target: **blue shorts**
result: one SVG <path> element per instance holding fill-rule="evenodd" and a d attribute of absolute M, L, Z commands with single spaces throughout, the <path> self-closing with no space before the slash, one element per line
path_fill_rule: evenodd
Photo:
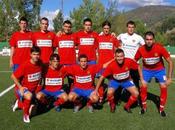
<path fill-rule="evenodd" d="M 94 60 L 90 60 L 92 61 L 88 61 L 88 65 L 95 65 L 96 63 L 96 61 Z"/>
<path fill-rule="evenodd" d="M 166 81 L 166 73 L 165 69 L 157 70 L 150 70 L 144 69 L 142 70 L 143 76 L 144 81 L 148 82 L 146 83 L 150 82 L 153 77 L 157 79 L 159 83 L 165 83 Z"/>
<path fill-rule="evenodd" d="M 53 92 L 49 91 L 44 89 L 44 90 L 41 91 L 43 94 L 49 97 L 51 97 L 58 98 L 63 92 L 64 94 L 64 90 L 60 90 Z"/>
<path fill-rule="evenodd" d="M 119 86 L 120 86 L 125 89 L 126 89 L 130 87 L 135 86 L 135 85 L 132 80 L 121 81 L 121 82 L 114 80 L 110 80 L 109 83 L 109 88 L 112 88 L 116 90 L 116 88 L 117 90 Z"/>
<path fill-rule="evenodd" d="M 14 73 L 17 69 L 18 67 L 19 69 L 19 64 L 15 64 L 12 66 L 12 70 Z"/>
<path fill-rule="evenodd" d="M 22 95 L 19 89 L 16 89 L 15 91 L 18 96 L 20 100 L 21 101 L 22 101 L 24 96 Z M 28 89 L 24 89 L 24 94 L 28 92 L 30 91 Z"/>
<path fill-rule="evenodd" d="M 71 91 L 77 94 L 79 96 L 86 97 L 84 98 L 89 98 L 91 94 L 94 90 L 93 89 L 83 90 L 85 89 L 75 88 Z"/>

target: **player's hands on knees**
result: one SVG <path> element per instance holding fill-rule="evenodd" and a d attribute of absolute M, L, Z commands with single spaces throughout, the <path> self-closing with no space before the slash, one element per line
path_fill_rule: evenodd
<path fill-rule="evenodd" d="M 167 87 L 168 86 L 171 84 L 172 80 L 171 78 L 167 78 L 166 83 Z"/>
<path fill-rule="evenodd" d="M 147 84 L 144 79 L 140 79 L 142 86 L 146 86 Z"/>
<path fill-rule="evenodd" d="M 19 90 L 21 95 L 24 96 L 25 89 L 26 90 L 28 89 L 25 87 L 20 87 Z"/>

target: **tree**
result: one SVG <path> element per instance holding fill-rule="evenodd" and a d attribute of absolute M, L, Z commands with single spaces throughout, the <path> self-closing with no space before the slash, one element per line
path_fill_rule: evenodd
<path fill-rule="evenodd" d="M 57 32 L 61 30 L 62 29 L 62 25 L 64 20 L 63 16 L 62 11 L 59 11 L 56 16 L 53 20 L 53 24 L 55 32 Z"/>
<path fill-rule="evenodd" d="M 99 32 L 101 31 L 101 24 L 105 19 L 105 9 L 103 5 L 100 1 L 101 0 L 83 0 L 83 2 L 78 9 L 74 9 L 72 10 L 74 11 L 70 12 L 70 16 L 73 23 L 73 30 L 75 31 L 81 29 L 82 29 L 82 24 L 84 19 L 88 17 L 92 19 L 93 23 L 93 29 Z"/>

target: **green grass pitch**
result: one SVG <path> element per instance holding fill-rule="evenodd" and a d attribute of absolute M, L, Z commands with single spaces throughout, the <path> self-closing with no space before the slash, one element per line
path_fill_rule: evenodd
<path fill-rule="evenodd" d="M 139 115 L 140 108 L 138 107 L 133 108 L 132 111 L 134 113 L 130 114 L 126 113 L 123 109 L 124 102 L 119 106 L 116 107 L 116 113 L 110 113 L 108 104 L 105 102 L 103 109 L 97 110 L 93 113 L 89 113 L 85 106 L 81 111 L 77 113 L 73 113 L 71 109 L 64 109 L 59 113 L 53 109 L 43 114 L 36 116 L 31 119 L 31 123 L 27 124 L 23 123 L 22 116 L 22 110 L 15 111 L 17 112 L 12 112 L 11 106 L 14 100 L 14 94 L 12 90 L 4 95 L 5 96 L 0 97 L 0 130 L 24 130 L 22 129 L 29 130 L 58 130 L 143 130 L 175 130 L 175 83 L 173 82 L 168 89 L 168 99 L 167 104 L 165 110 L 168 115 L 163 119 L 158 113 L 156 106 L 152 100 L 147 101 L 148 105 L 148 109 L 145 115 Z M 0 57 L 0 93 L 13 83 L 10 78 L 11 72 L 1 72 L 4 71 L 9 71 L 8 57 Z M 155 96 L 159 96 L 159 86 L 153 82 L 149 86 L 148 92 Z"/>

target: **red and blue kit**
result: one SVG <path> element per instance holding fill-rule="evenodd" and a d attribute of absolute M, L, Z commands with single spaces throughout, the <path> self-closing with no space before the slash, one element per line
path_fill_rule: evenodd
<path fill-rule="evenodd" d="M 127 88 L 133 86 L 135 86 L 133 82 L 131 81 L 130 74 L 130 70 L 133 69 L 135 70 L 138 69 L 138 64 L 133 60 L 129 58 L 125 58 L 124 61 L 125 62 L 121 65 L 119 65 L 116 61 L 112 61 L 108 66 L 102 75 L 102 76 L 106 77 L 111 75 L 112 76 L 109 84 L 109 87 L 112 87 L 116 89 L 121 85 L 123 88 Z"/>
<path fill-rule="evenodd" d="M 36 89 L 40 81 L 42 76 L 41 77 L 42 73 L 42 63 L 40 62 L 36 64 L 33 64 L 29 61 L 31 60 L 29 60 L 25 62 L 21 65 L 19 67 L 14 73 L 15 76 L 18 80 L 19 78 L 21 82 L 20 82 L 22 86 L 27 88 L 30 92 L 34 92 Z M 17 85 L 16 87 L 16 91 L 18 89 Z"/>
<path fill-rule="evenodd" d="M 75 34 L 63 34 L 60 36 L 56 36 L 55 38 L 55 42 L 54 40 L 55 47 L 58 47 L 58 53 L 60 57 L 60 64 L 68 64 L 66 65 L 72 64 L 76 64 L 76 54 L 75 49 L 76 43 L 75 45 L 76 41 L 76 37 Z"/>
<path fill-rule="evenodd" d="M 141 58 L 142 58 L 143 64 L 144 69 L 153 70 L 160 70 L 164 68 L 163 57 L 166 59 L 166 58 L 170 57 L 170 55 L 164 47 L 159 43 L 154 43 L 150 51 L 147 51 L 146 49 L 146 45 L 143 46 L 139 48 L 135 56 L 135 59 L 138 60 Z"/>
<path fill-rule="evenodd" d="M 40 47 L 41 51 L 41 59 L 43 63 L 48 63 L 49 61 L 50 55 L 53 53 L 54 45 L 55 34 L 54 33 L 49 31 L 47 32 L 43 32 L 39 31 L 41 32 L 35 32 L 33 35 L 33 40 L 36 46 Z"/>
<path fill-rule="evenodd" d="M 80 31 L 76 33 L 78 46 L 79 50 L 79 55 L 83 54 L 87 55 L 89 61 L 96 61 L 96 55 L 97 43 L 97 39 L 98 35 L 97 33 L 92 31 L 90 32 L 88 32 Z"/>
<path fill-rule="evenodd" d="M 102 65 L 103 64 L 109 61 L 114 58 L 114 56 L 115 48 L 119 47 L 119 41 L 116 39 L 118 38 L 116 38 L 110 34 L 108 35 L 103 35 L 105 34 L 101 35 L 100 35 L 97 40 L 98 42 L 98 52 L 99 58 L 98 63 Z"/>
<path fill-rule="evenodd" d="M 9 42 L 11 47 L 14 47 L 15 48 L 13 58 L 12 56 L 13 60 L 13 63 L 16 64 L 21 64 L 25 62 L 25 61 L 30 59 L 30 50 L 33 45 L 32 36 L 32 32 L 28 31 L 27 31 L 23 33 L 21 32 L 17 32 L 13 33 L 12 37 L 11 37 Z"/>
<path fill-rule="evenodd" d="M 50 91 L 52 92 L 57 91 L 62 89 L 62 85 L 64 84 L 64 80 L 65 74 L 66 74 L 64 70 L 64 66 L 60 66 L 55 70 L 53 70 L 53 69 L 49 67 L 45 76 L 45 90 Z"/>

